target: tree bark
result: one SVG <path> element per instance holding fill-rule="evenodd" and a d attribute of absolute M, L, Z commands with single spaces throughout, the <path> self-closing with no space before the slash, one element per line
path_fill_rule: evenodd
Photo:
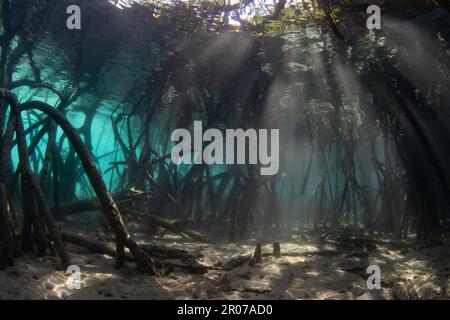
<path fill-rule="evenodd" d="M 155 274 L 152 260 L 139 246 L 130 236 L 115 202 L 108 191 L 101 175 L 90 152 L 79 136 L 74 128 L 62 113 L 45 103 L 38 101 L 30 101 L 19 106 L 20 110 L 37 109 L 51 117 L 64 132 L 71 143 L 79 158 L 97 196 L 104 212 L 114 232 L 116 239 L 116 267 L 120 268 L 124 265 L 125 255 L 125 246 L 129 249 L 134 257 L 139 269 L 147 273 Z"/>
<path fill-rule="evenodd" d="M 67 268 L 70 264 L 70 260 L 64 247 L 58 228 L 50 210 L 46 202 L 44 194 L 34 174 L 31 169 L 29 161 L 29 155 L 22 120 L 20 115 L 20 111 L 16 104 L 15 98 L 13 97 L 14 101 L 10 102 L 11 109 L 11 113 L 15 113 L 16 121 L 16 132 L 18 144 L 18 149 L 21 171 L 22 177 L 25 177 L 29 183 L 32 192 L 36 199 L 39 211 L 46 223 L 54 246 L 64 268 Z M 2 92 L 2 97 L 4 97 L 5 91 Z M 7 94 L 12 95 L 8 90 Z"/>

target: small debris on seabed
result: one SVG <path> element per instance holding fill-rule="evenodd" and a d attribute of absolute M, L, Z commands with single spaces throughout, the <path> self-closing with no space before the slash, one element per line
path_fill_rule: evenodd
<path fill-rule="evenodd" d="M 317 244 L 300 240 L 256 243 L 249 241 L 230 244 L 220 243 L 180 242 L 176 240 L 150 240 L 142 238 L 138 240 L 150 248 L 166 248 L 158 253 L 172 256 L 159 268 L 160 276 L 154 277 L 138 273 L 131 260 L 120 270 L 114 269 L 114 258 L 104 254 L 93 254 L 73 244 L 69 244 L 73 262 L 81 268 L 81 289 L 69 289 L 67 285 L 68 276 L 53 263 L 43 263 L 40 258 L 25 256 L 18 258 L 15 265 L 0 273 L 0 281 L 4 289 L 0 293 L 0 299 L 190 299 L 397 299 L 449 299 L 450 251 L 447 244 L 409 250 L 391 245 L 388 241 L 376 245 L 366 246 L 367 250 L 345 251 L 339 246 Z M 381 290 L 371 290 L 367 288 L 367 266 L 376 264 L 381 268 Z M 195 264 L 203 268 L 205 272 L 199 273 L 190 267 Z M 175 259 L 174 253 L 181 253 L 184 259 Z"/>

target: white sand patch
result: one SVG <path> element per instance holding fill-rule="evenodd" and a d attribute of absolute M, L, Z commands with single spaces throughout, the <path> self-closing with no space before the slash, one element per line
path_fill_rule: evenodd
<path fill-rule="evenodd" d="M 221 270 L 211 269 L 205 274 L 191 274 L 177 270 L 164 277 L 151 277 L 137 273 L 133 264 L 128 262 L 122 270 L 114 270 L 114 259 L 105 255 L 91 254 L 73 245 L 69 246 L 73 263 L 81 267 L 81 290 L 72 290 L 67 288 L 68 275 L 59 268 L 55 257 L 34 258 L 26 255 L 16 260 L 16 265 L 0 272 L 0 299 L 393 299 L 395 290 L 404 285 L 408 279 L 412 281 L 420 297 L 426 299 L 448 299 L 448 290 L 450 283 L 450 254 L 447 246 L 443 246 L 400 254 L 400 250 L 393 250 L 380 246 L 367 257 L 348 257 L 346 253 L 327 256 L 312 254 L 320 249 L 314 244 L 292 243 L 281 243 L 282 254 L 295 254 L 295 256 L 283 256 L 277 259 L 271 256 L 263 256 L 263 261 L 254 268 L 246 264 L 231 270 Z M 197 261 L 207 266 L 213 266 L 239 255 L 253 254 L 254 242 L 234 244 L 206 244 L 179 242 L 171 240 L 158 243 L 192 252 L 201 253 L 205 256 Z M 370 264 L 379 264 L 382 272 L 382 290 L 368 290 L 366 284 L 365 269 Z M 263 253 L 270 253 L 272 249 L 269 243 L 262 247 Z"/>

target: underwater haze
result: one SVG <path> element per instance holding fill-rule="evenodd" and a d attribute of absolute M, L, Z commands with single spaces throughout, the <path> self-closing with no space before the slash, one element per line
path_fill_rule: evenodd
<path fill-rule="evenodd" d="M 0 299 L 432 299 L 449 299 L 450 243 L 450 1 L 415 1 L 231 0 L 222 1 L 122 0 L 0 0 L 0 127 L 0 271 Z"/>

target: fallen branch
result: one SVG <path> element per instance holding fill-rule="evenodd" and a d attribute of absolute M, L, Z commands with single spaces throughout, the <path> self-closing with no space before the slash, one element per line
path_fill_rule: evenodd
<path fill-rule="evenodd" d="M 263 288 L 248 286 L 246 286 L 241 289 L 236 291 L 245 292 L 246 292 L 258 294 L 270 293 L 271 291 L 271 289 L 267 288 Z"/>
<path fill-rule="evenodd" d="M 191 253 L 185 250 L 173 248 L 157 246 L 155 245 L 142 245 L 142 249 L 146 252 L 153 257 L 163 258 L 168 259 L 176 259 L 185 260 L 201 258 L 204 256 L 200 253 Z"/>
<path fill-rule="evenodd" d="M 281 254 L 281 257 L 298 257 L 313 256 L 317 255 L 318 256 L 333 256 L 340 255 L 346 253 L 345 251 L 339 250 L 330 250 L 327 249 L 323 250 L 314 251 L 298 252 L 285 252 Z M 275 254 L 266 252 L 267 253 L 262 253 L 261 257 L 275 256 L 273 255 Z"/>
<path fill-rule="evenodd" d="M 166 270 L 165 275 L 169 269 L 178 268 L 193 273 L 198 273 L 202 274 L 207 272 L 209 268 L 212 269 L 197 262 L 193 259 L 202 257 L 202 255 L 198 253 L 190 253 L 184 250 L 152 245 L 140 245 L 141 249 L 147 254 L 153 258 L 153 262 L 155 266 Z M 77 245 L 84 248 L 93 253 L 104 254 L 115 258 L 116 250 L 110 243 L 104 243 L 90 239 L 86 236 L 70 232 L 65 231 L 61 233 L 63 241 Z M 134 261 L 133 256 L 127 252 L 124 257 L 128 261 Z M 182 262 L 171 261 L 170 259 L 180 259 Z"/>
<path fill-rule="evenodd" d="M 200 242 L 207 242 L 208 240 L 206 236 L 194 230 L 186 229 L 186 225 L 190 222 L 190 219 L 176 220 L 170 220 L 164 219 L 160 217 L 142 214 L 131 209 L 124 207 L 122 210 L 132 216 L 138 217 L 147 223 L 151 227 L 160 227 L 169 231 L 173 233 L 181 235 L 184 238 Z"/>
<path fill-rule="evenodd" d="M 108 243 L 92 240 L 84 236 L 74 233 L 66 231 L 62 231 L 61 234 L 63 241 L 72 243 L 84 248 L 88 249 L 91 253 L 105 254 L 110 256 L 115 257 L 116 250 L 113 246 Z M 127 257 L 131 259 L 131 256 Z"/>
<path fill-rule="evenodd" d="M 91 199 L 85 199 L 68 202 L 61 205 L 58 210 L 59 216 L 68 216 L 77 214 L 88 211 L 101 210 L 101 205 L 97 198 Z M 138 199 L 144 198 L 148 198 L 152 196 L 152 192 L 146 192 L 134 189 L 129 189 L 131 190 L 127 190 L 114 193 L 112 196 L 116 203 L 120 205 L 124 203 Z M 56 212 L 54 208 L 52 208 L 52 212 Z"/>
<path fill-rule="evenodd" d="M 431 239 L 420 241 L 406 241 L 383 239 L 374 239 L 362 237 L 346 236 L 338 236 L 332 240 L 326 241 L 327 244 L 338 245 L 338 243 L 347 244 L 350 246 L 355 245 L 371 247 L 378 245 L 382 245 L 400 249 L 405 248 L 412 248 L 418 250 L 440 246 L 445 244 L 442 240 L 438 239 Z"/>

